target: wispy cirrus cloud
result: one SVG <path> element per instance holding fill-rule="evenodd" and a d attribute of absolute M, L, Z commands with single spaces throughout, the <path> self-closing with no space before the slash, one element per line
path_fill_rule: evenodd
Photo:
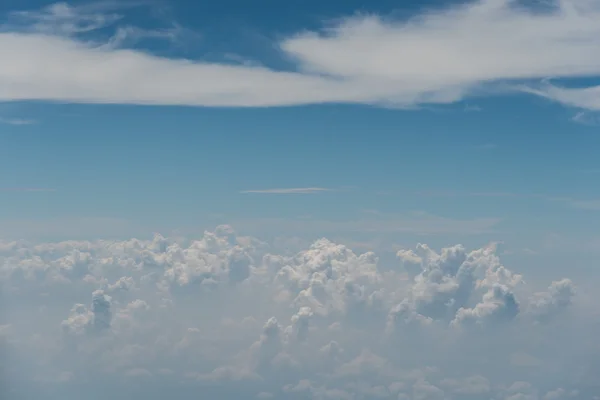
<path fill-rule="evenodd" d="M 0 118 L 0 124 L 5 124 L 9 125 L 18 126 L 32 125 L 37 123 L 37 121 L 32 119 L 11 118 L 1 117 Z"/>
<path fill-rule="evenodd" d="M 65 2 L 59 2 L 37 10 L 14 11 L 9 14 L 9 22 L 6 28 L 16 31 L 35 32 L 35 33 L 53 35 L 64 35 L 69 36 L 92 31 L 109 26 L 121 19 L 123 16 L 114 12 L 116 8 L 121 8 L 116 3 L 108 2 L 99 2 L 75 7 L 70 5 Z"/>
<path fill-rule="evenodd" d="M 325 192 L 330 192 L 335 190 L 329 188 L 311 187 L 306 187 L 304 188 L 280 188 L 268 189 L 250 190 L 246 190 L 239 192 L 245 194 L 252 194 L 250 193 L 259 194 L 313 194 Z"/>
<path fill-rule="evenodd" d="M 482 111 L 482 108 L 479 106 L 478 105 L 466 104 L 464 108 L 464 111 L 467 112 L 478 112 Z"/>
<path fill-rule="evenodd" d="M 581 111 L 581 112 L 576 113 L 571 119 L 572 121 L 583 125 L 592 126 L 600 126 L 600 116 L 595 113 Z"/>
<path fill-rule="evenodd" d="M 529 83 L 549 77 L 569 78 L 600 76 L 600 2 L 567 0 L 553 1 L 553 8 L 542 11 L 520 6 L 509 0 L 481 0 L 423 12 L 407 20 L 394 20 L 372 15 L 343 18 L 326 30 L 300 33 L 284 38 L 277 43 L 283 58 L 295 60 L 294 72 L 251 65 L 235 65 L 163 57 L 136 49 L 117 35 L 125 23 L 122 15 L 115 11 L 117 7 L 74 7 L 61 3 L 36 12 L 15 13 L 17 25 L 0 26 L 0 50 L 9 63 L 0 64 L 0 101 L 36 100 L 65 102 L 205 106 L 214 107 L 257 107 L 328 103 L 354 103 L 403 107 L 457 102 L 477 94 L 492 94 L 509 91 L 526 92 L 573 106 L 592 109 L 600 109 L 600 86 L 578 89 L 559 88 L 546 83 L 537 85 Z M 117 47 L 79 37 L 106 27 L 115 30 Z M 145 34 L 143 30 L 122 31 L 127 36 Z"/>
<path fill-rule="evenodd" d="M 558 102 L 571 107 L 594 111 L 600 111 L 600 85 L 596 86 L 573 88 L 559 86 L 547 83 L 543 83 L 537 87 L 525 88 L 524 91 L 541 96 L 550 100 Z M 587 121 L 588 115 L 582 114 L 573 118 L 577 122 Z M 594 76 L 598 76 L 597 72 L 589 74 Z"/>
<path fill-rule="evenodd" d="M 150 5 L 143 2 L 124 1 L 120 2 L 110 1 L 101 1 L 72 6 L 65 2 L 56 3 L 38 10 L 16 11 L 9 14 L 9 22 L 3 27 L 5 31 L 69 38 L 75 40 L 85 38 L 84 43 L 100 50 L 115 50 L 136 45 L 140 41 L 148 39 L 155 40 L 164 40 L 176 43 L 186 35 L 197 39 L 198 35 L 178 24 L 170 22 L 168 26 L 158 29 L 148 29 L 127 24 L 123 12 L 128 9 Z M 112 34 L 106 42 L 91 39 L 88 34 L 106 28 L 113 29 Z"/>

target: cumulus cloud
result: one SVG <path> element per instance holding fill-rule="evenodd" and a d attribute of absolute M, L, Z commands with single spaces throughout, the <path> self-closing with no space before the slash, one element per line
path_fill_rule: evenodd
<path fill-rule="evenodd" d="M 481 302 L 476 305 L 472 308 L 460 308 L 453 323 L 461 324 L 462 323 L 493 323 L 499 320 L 509 320 L 515 318 L 519 312 L 519 305 L 515 298 L 514 294 L 508 290 L 505 286 L 499 285 L 494 285 L 483 297 Z"/>
<path fill-rule="evenodd" d="M 561 312 L 571 305 L 572 300 L 575 294 L 575 287 L 571 280 L 567 279 L 562 279 L 562 280 L 554 282 L 549 286 L 547 291 L 536 293 L 531 300 L 530 305 L 530 311 L 536 318 L 545 319 L 551 318 L 552 316 Z"/>
<path fill-rule="evenodd" d="M 598 331 L 578 304 L 575 284 L 567 279 L 546 283 L 549 289 L 539 292 L 530 289 L 523 279 L 502 263 L 493 245 L 471 251 L 460 245 L 435 250 L 424 244 L 398 252 L 397 264 L 382 266 L 374 252 L 360 253 L 324 238 L 293 255 L 276 254 L 268 244 L 256 238 L 239 236 L 231 227 L 221 226 L 195 240 L 157 236 L 149 240 L 133 239 L 122 241 L 69 241 L 54 243 L 0 242 L 0 283 L 4 302 L 0 322 L 0 343 L 2 376 L 14 382 L 4 398 L 12 400 L 36 390 L 71 397 L 82 390 L 118 399 L 142 396 L 152 399 L 176 386 L 181 398 L 195 398 L 200 391 L 221 398 L 408 399 L 532 399 L 587 398 L 599 388 L 594 384 L 600 347 L 593 344 Z M 536 364 L 514 362 L 517 356 L 537 360 Z"/>
<path fill-rule="evenodd" d="M 490 383 L 488 379 L 479 375 L 475 375 L 460 380 L 452 379 L 445 379 L 440 382 L 440 385 L 453 393 L 460 395 L 485 395 L 491 391 Z"/>
<path fill-rule="evenodd" d="M 171 31 L 149 33 L 143 29 L 120 25 L 123 16 L 108 2 L 102 7 L 72 7 L 62 2 L 39 11 L 15 12 L 7 25 L 0 30 L 0 49 L 4 58 L 12 62 L 0 64 L 0 100 L 9 101 L 29 100 L 93 103 L 263 107 L 323 103 L 355 103 L 404 107 L 426 104 L 449 104 L 480 93 L 527 92 L 577 107 L 599 109 L 599 87 L 569 88 L 532 83 L 549 77 L 570 78 L 594 76 L 600 74 L 599 33 L 600 4 L 595 0 L 555 0 L 549 8 L 527 7 L 510 0 L 480 0 L 421 12 L 407 19 L 389 19 L 384 16 L 364 15 L 338 19 L 337 23 L 319 31 L 300 32 L 277 42 L 282 57 L 295 63 L 293 70 L 278 70 L 259 65 L 211 63 L 200 60 L 167 58 L 134 48 L 132 42 L 123 39 L 123 35 L 168 38 L 174 36 Z M 113 39 L 101 41 L 88 35 L 102 29 L 114 29 Z"/>

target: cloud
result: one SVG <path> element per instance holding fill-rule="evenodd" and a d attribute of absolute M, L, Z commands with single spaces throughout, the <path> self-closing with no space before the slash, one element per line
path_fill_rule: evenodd
<path fill-rule="evenodd" d="M 219 398 L 409 399 L 587 399 L 597 392 L 599 327 L 590 311 L 577 301 L 581 290 L 569 279 L 531 284 L 503 264 L 494 246 L 470 250 L 458 245 L 436 250 L 424 244 L 398 252 L 398 262 L 383 266 L 374 252 L 357 253 L 348 247 L 323 238 L 292 255 L 277 254 L 269 244 L 253 237 L 240 236 L 229 226 L 220 226 L 198 238 L 170 238 L 157 235 L 152 239 L 45 242 L 0 241 L 0 286 L 3 298 L 0 329 L 1 375 L 12 386 L 2 395 L 8 400 L 45 392 L 50 399 L 88 393 L 92 399 L 108 396 L 117 400 L 135 397 L 157 399 L 176 389 L 180 399 L 197 398 L 199 392 Z M 530 363 L 515 363 L 517 357 L 536 360 L 534 369 Z M 549 288 L 540 292 L 533 289 L 540 283 Z"/>
<path fill-rule="evenodd" d="M 531 82 L 549 77 L 570 78 L 600 75 L 600 59 L 598 55 L 600 6 L 596 0 L 561 0 L 544 9 L 531 9 L 507 0 L 482 0 L 422 12 L 402 21 L 374 15 L 362 15 L 344 18 L 320 31 L 304 31 L 282 39 L 277 44 L 282 58 L 294 61 L 294 68 L 288 71 L 271 69 L 260 65 L 232 65 L 199 60 L 167 58 L 133 48 L 131 43 L 116 40 L 116 47 L 90 39 L 89 34 L 101 29 L 114 29 L 117 39 L 124 17 L 113 8 L 71 7 L 61 2 L 40 11 L 13 12 L 14 21 L 0 31 L 0 49 L 4 58 L 12 61 L 0 65 L 0 101 L 36 100 L 85 103 L 176 105 L 220 107 L 257 107 L 328 103 L 346 103 L 409 107 L 424 104 L 444 104 L 456 102 L 475 95 L 514 92 L 527 92 L 573 106 L 592 109 L 598 109 L 598 88 L 567 89 L 544 84 L 537 86 Z"/>
<path fill-rule="evenodd" d="M 491 391 L 490 383 L 488 379 L 479 375 L 475 375 L 460 380 L 448 379 L 441 381 L 441 386 L 456 394 L 463 395 L 485 395 Z"/>
<path fill-rule="evenodd" d="M 5 124 L 17 126 L 32 125 L 37 123 L 37 121 L 30 119 L 10 118 L 0 117 L 0 124 Z"/>
<path fill-rule="evenodd" d="M 309 187 L 305 188 L 286 188 L 274 189 L 252 190 L 248 190 L 242 191 L 239 193 L 249 193 L 272 194 L 313 194 L 323 192 L 332 191 L 333 189 L 314 187 Z"/>
<path fill-rule="evenodd" d="M 566 88 L 548 84 L 537 88 L 532 88 L 526 89 L 526 91 L 566 105 L 583 109 L 595 111 L 600 110 L 600 86 L 596 86 L 580 88 Z M 596 124 L 596 118 L 589 118 L 584 114 L 578 113 L 573 119 L 577 122 L 589 124 Z M 592 75 L 598 75 L 595 71 Z"/>
<path fill-rule="evenodd" d="M 563 280 L 553 282 L 545 292 L 536 293 L 530 302 L 530 311 L 536 318 L 543 319 L 550 318 L 559 313 L 571 305 L 572 300 L 576 293 L 575 287 L 571 280 L 567 279 L 561 279 Z"/>
<path fill-rule="evenodd" d="M 154 40 L 166 40 L 176 44 L 184 35 L 188 35 L 191 33 L 176 24 L 174 27 L 156 30 L 152 30 L 131 26 L 121 27 L 117 29 L 115 33 L 104 47 L 108 49 L 116 49 L 134 45 L 143 40 L 153 39 Z"/>
<path fill-rule="evenodd" d="M 600 124 L 600 117 L 592 113 L 582 111 L 577 113 L 572 117 L 572 121 L 583 125 L 594 126 L 599 126 Z"/>
<path fill-rule="evenodd" d="M 465 104 L 464 111 L 467 112 L 478 112 L 482 111 L 482 108 L 480 106 L 467 104 L 466 106 Z"/>
<path fill-rule="evenodd" d="M 75 34 L 89 32 L 112 25 L 123 17 L 113 12 L 115 8 L 119 8 L 116 3 L 102 2 L 75 7 L 71 6 L 65 2 L 60 2 L 45 7 L 39 10 L 19 11 L 14 11 L 9 14 L 9 23 L 8 27 L 14 30 L 54 35 L 65 35 L 69 36 Z"/>
<path fill-rule="evenodd" d="M 454 320 L 452 322 L 457 325 L 468 323 L 481 324 L 492 324 L 506 320 L 510 320 L 515 318 L 519 314 L 520 310 L 519 304 L 516 300 L 514 294 L 506 286 L 502 285 L 496 284 L 484 295 L 481 302 L 477 304 L 472 308 L 463 308 L 459 309 Z"/>

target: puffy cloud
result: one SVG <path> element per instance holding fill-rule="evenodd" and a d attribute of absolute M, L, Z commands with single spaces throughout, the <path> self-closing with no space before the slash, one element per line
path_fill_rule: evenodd
<path fill-rule="evenodd" d="M 499 285 L 495 285 L 484 295 L 482 301 L 472 308 L 462 308 L 458 311 L 455 320 L 452 322 L 457 324 L 472 323 L 483 324 L 490 323 L 501 322 L 515 318 L 519 312 L 519 305 L 513 293 L 508 290 L 505 286 Z"/>
<path fill-rule="evenodd" d="M 5 306 L 0 318 L 0 373 L 15 382 L 7 400 L 35 389 L 70 396 L 82 390 L 102 393 L 116 399 L 144 396 L 150 398 L 177 384 L 184 399 L 201 392 L 224 398 L 406 399 L 530 399 L 589 398 L 593 392 L 600 348 L 593 339 L 599 332 L 578 302 L 574 283 L 567 279 L 551 282 L 547 290 L 535 293 L 523 279 L 502 263 L 493 245 L 471 251 L 457 245 L 437 251 L 424 244 L 398 252 L 397 264 L 382 266 L 374 252 L 360 254 L 347 247 L 323 238 L 293 255 L 275 253 L 269 245 L 255 238 L 238 236 L 229 226 L 221 226 L 195 240 L 171 239 L 157 235 L 150 240 L 100 241 L 70 241 L 55 243 L 0 242 L 0 282 Z"/>
<path fill-rule="evenodd" d="M 485 395 L 491 391 L 490 383 L 488 379 L 479 375 L 475 375 L 473 376 L 458 380 L 454 379 L 445 379 L 440 382 L 440 385 L 456 395 Z"/>
<path fill-rule="evenodd" d="M 90 309 L 82 304 L 76 304 L 71 310 L 69 317 L 61 323 L 68 333 L 82 334 L 90 330 L 94 332 L 102 332 L 110 329 L 112 317 L 111 306 L 111 298 L 105 294 L 103 290 L 95 290 L 92 295 L 92 303 Z"/>
<path fill-rule="evenodd" d="M 536 293 L 530 301 L 530 312 L 537 318 L 544 320 L 550 318 L 559 313 L 571 305 L 575 292 L 575 285 L 568 279 L 561 279 L 563 280 L 553 282 L 545 292 Z"/>
<path fill-rule="evenodd" d="M 511 290 L 521 282 L 521 276 L 512 272 L 502 265 L 495 253 L 496 249 L 495 245 L 469 252 L 461 246 L 446 248 L 439 254 L 425 245 L 419 244 L 415 250 L 401 250 L 397 254 L 410 274 L 414 276 L 414 282 L 410 290 L 410 296 L 392 310 L 391 319 L 397 321 L 400 317 L 405 323 L 417 321 L 425 325 L 435 320 L 451 322 L 454 326 L 470 322 L 478 324 L 486 324 L 498 319 L 513 319 L 519 314 L 519 305 Z M 473 307 L 467 307 L 478 296 L 482 297 Z"/>
<path fill-rule="evenodd" d="M 420 380 L 413 385 L 413 399 L 418 400 L 443 400 L 445 397 L 444 391 L 428 382 L 424 380 Z"/>
<path fill-rule="evenodd" d="M 310 307 L 301 307 L 297 314 L 292 316 L 291 321 L 292 324 L 286 329 L 286 332 L 291 335 L 298 340 L 303 341 L 306 339 L 309 331 L 309 323 L 311 318 L 313 314 Z"/>
<path fill-rule="evenodd" d="M 92 305 L 91 309 L 93 316 L 93 326 L 98 330 L 102 330 L 109 329 L 111 322 L 112 318 L 111 305 L 111 298 L 104 294 L 103 290 L 98 290 L 93 293 L 92 300 Z"/>
<path fill-rule="evenodd" d="M 76 304 L 71 310 L 70 314 L 68 318 L 62 322 L 64 328 L 68 333 L 79 334 L 84 334 L 88 326 L 92 324 L 93 318 L 93 314 L 85 305 L 81 304 Z"/>
<path fill-rule="evenodd" d="M 564 389 L 561 388 L 547 392 L 543 397 L 543 400 L 559 400 L 565 397 L 566 393 Z"/>
<path fill-rule="evenodd" d="M 211 63 L 198 60 L 166 58 L 133 48 L 136 38 L 145 37 L 172 40 L 178 36 L 177 30 L 151 31 L 125 25 L 113 2 L 103 2 L 103 7 L 73 7 L 60 3 L 39 11 L 15 12 L 7 25 L 0 28 L 0 48 L 4 57 L 12 62 L 0 64 L 0 99 L 5 101 L 42 100 L 90 103 L 115 103 L 214 106 L 274 106 L 316 103 L 357 103 L 406 107 L 422 104 L 448 104 L 475 94 L 514 91 L 525 91 L 574 106 L 592 109 L 599 109 L 599 87 L 569 88 L 524 83 L 549 77 L 570 78 L 600 75 L 600 59 L 598 55 L 600 6 L 596 0 L 557 0 L 548 8 L 525 7 L 508 0 L 480 0 L 422 12 L 407 19 L 394 19 L 373 15 L 339 18 L 337 23 L 322 31 L 302 32 L 282 39 L 277 44 L 282 56 L 295 63 L 293 71 L 275 70 L 256 64 Z M 92 33 L 114 31 L 113 38 L 102 42 Z"/>
<path fill-rule="evenodd" d="M 528 382 L 522 381 L 517 381 L 504 390 L 506 400 L 537 400 L 538 398 L 537 390 Z"/>

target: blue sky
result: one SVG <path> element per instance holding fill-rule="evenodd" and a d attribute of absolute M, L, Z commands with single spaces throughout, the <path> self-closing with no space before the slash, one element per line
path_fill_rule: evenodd
<path fill-rule="evenodd" d="M 345 237 L 374 234 L 334 224 L 368 219 L 371 227 L 378 223 L 374 213 L 392 215 L 409 233 L 436 233 L 436 229 L 423 229 L 419 213 L 456 221 L 456 232 L 480 234 L 480 240 L 525 240 L 523 247 L 538 247 L 547 235 L 559 233 L 580 241 L 593 234 L 598 222 L 598 187 L 592 184 L 600 172 L 596 151 L 599 139 L 593 107 L 572 107 L 530 94 L 496 88 L 476 91 L 440 104 L 409 99 L 407 104 L 386 105 L 370 104 L 305 104 L 262 107 L 219 107 L 164 104 L 142 105 L 130 100 L 111 99 L 109 105 L 78 99 L 26 97 L 7 98 L 0 106 L 3 175 L 0 218 L 11 228 L 1 231 L 4 237 L 113 237 L 177 231 L 197 233 L 218 223 L 232 223 L 246 232 L 281 236 L 284 224 L 264 224 L 264 220 L 310 219 L 315 224 L 297 235 L 313 238 L 321 235 L 319 220 L 335 221 L 328 230 Z M 123 33 L 122 40 L 113 51 L 128 49 L 170 58 L 224 64 L 257 63 L 277 71 L 294 71 L 299 66 L 278 48 L 279 41 L 306 31 L 323 29 L 348 16 L 377 15 L 401 23 L 427 9 L 445 10 L 453 4 L 397 4 L 393 2 L 305 2 L 293 6 L 273 1 L 256 8 L 245 2 L 180 2 L 136 4 L 86 3 L 59 4 L 3 2 L 4 30 L 74 41 L 91 41 L 98 47 Z M 318 188 L 329 189 L 308 194 L 241 193 L 248 190 Z M 569 86 L 594 85 L 593 79 L 569 82 Z M 478 219 L 488 221 L 473 229 L 462 226 Z M 537 83 L 549 76 L 539 74 L 539 79 L 520 81 Z M 103 21 L 92 30 L 88 21 Z M 443 234 L 452 234 L 452 228 L 445 228 Z"/>
<path fill-rule="evenodd" d="M 357 106 L 334 106 L 264 109 L 161 108 L 157 107 L 20 104 L 16 108 L 23 117 L 36 118 L 37 124 L 22 126 L 3 125 L 3 171 L 4 188 L 50 188 L 51 192 L 3 192 L 3 219 L 33 219 L 81 217 L 110 217 L 150 222 L 163 229 L 175 229 L 188 218 L 200 221 L 217 214 L 232 218 L 297 217 L 355 218 L 364 210 L 375 210 L 386 213 L 427 212 L 445 217 L 463 219 L 490 217 L 504 218 L 515 228 L 534 227 L 524 221 L 544 215 L 547 229 L 555 229 L 571 220 L 584 229 L 595 212 L 573 208 L 569 201 L 549 201 L 553 198 L 596 199 L 598 190 L 592 183 L 598 163 L 594 156 L 599 137 L 594 128 L 570 122 L 568 113 L 556 107 L 543 106 L 545 112 L 520 113 L 532 102 L 522 98 L 507 98 L 484 102 L 486 109 L 467 113 L 455 106 L 442 110 L 388 110 Z M 279 188 L 312 188 L 328 188 L 336 191 L 310 194 L 245 194 L 240 191 Z"/>
<path fill-rule="evenodd" d="M 10 400 L 40 397 L 69 400 L 85 398 L 198 398 L 198 393 L 224 399 L 410 400 L 599 400 L 600 316 L 597 305 L 600 206 L 600 4 L 598 0 L 445 2 L 275 0 L 46 2 L 27 0 L 0 1 L 0 398 Z"/>

